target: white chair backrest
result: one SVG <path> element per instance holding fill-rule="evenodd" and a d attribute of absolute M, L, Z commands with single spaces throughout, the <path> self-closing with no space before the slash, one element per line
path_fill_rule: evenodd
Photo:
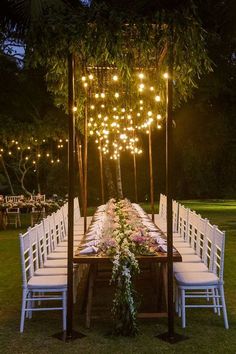
<path fill-rule="evenodd" d="M 20 201 L 22 199 L 22 195 L 18 196 L 5 196 L 5 201 L 8 202 L 13 202 L 14 203 Z"/>
<path fill-rule="evenodd" d="M 31 256 L 32 270 L 33 274 L 39 267 L 39 257 L 38 238 L 38 225 L 36 225 L 32 228 L 29 228 L 28 230 L 30 242 L 30 250 Z"/>
<path fill-rule="evenodd" d="M 34 201 L 39 201 L 37 202 L 43 201 L 47 200 L 46 199 L 45 193 L 44 195 L 39 194 L 41 195 L 31 195 L 30 199 Z"/>
<path fill-rule="evenodd" d="M 79 201 L 78 197 L 75 197 L 74 200 L 74 210 L 75 216 L 76 218 L 80 218 L 81 216 L 80 212 Z"/>
<path fill-rule="evenodd" d="M 189 213 L 189 209 L 184 207 L 183 205 L 179 204 L 179 218 L 178 227 L 178 231 L 183 238 L 184 240 L 188 241 L 188 225 Z"/>
<path fill-rule="evenodd" d="M 207 222 L 204 240 L 203 243 L 204 243 L 203 250 L 202 259 L 204 263 L 208 268 L 211 272 L 213 269 L 213 258 L 214 252 L 215 232 L 215 226 L 212 225 L 208 222 Z"/>
<path fill-rule="evenodd" d="M 178 223 L 179 207 L 179 203 L 174 200 L 172 202 L 172 206 L 173 222 L 173 232 L 177 232 L 178 230 Z"/>
<path fill-rule="evenodd" d="M 208 221 L 207 219 L 203 218 L 202 218 L 200 214 L 198 214 L 194 211 L 189 210 L 188 231 L 188 236 L 189 242 L 191 246 L 196 252 L 198 256 L 199 256 L 202 260 L 204 256 L 206 237 L 206 232 Z"/>
<path fill-rule="evenodd" d="M 161 218 L 166 219 L 167 202 L 167 199 L 165 195 L 161 194 L 160 195 L 159 210 L 159 216 L 160 214 Z"/>
<path fill-rule="evenodd" d="M 60 208 L 58 211 L 53 214 L 54 216 L 54 222 L 55 232 L 56 242 L 57 244 L 62 241 L 64 240 L 65 236 L 64 225 L 64 221 L 62 211 Z"/>
<path fill-rule="evenodd" d="M 21 258 L 22 269 L 23 283 L 24 287 L 26 285 L 29 279 L 33 276 L 35 271 L 39 268 L 39 252 L 38 247 L 37 230 L 37 226 L 36 226 L 32 228 L 29 228 L 27 232 L 19 235 L 20 240 Z"/>
<path fill-rule="evenodd" d="M 224 231 L 220 231 L 215 225 L 214 228 L 214 240 L 213 251 L 214 249 L 213 256 L 213 262 L 212 271 L 218 276 L 220 280 L 223 280 L 224 264 L 224 260 L 225 240 L 225 233 Z"/>
<path fill-rule="evenodd" d="M 26 285 L 29 279 L 33 276 L 32 267 L 31 257 L 30 242 L 29 232 L 27 230 L 27 232 L 23 234 L 19 234 L 20 244 L 21 261 L 22 269 L 23 286 L 27 286 Z"/>
<path fill-rule="evenodd" d="M 50 234 L 50 223 L 51 215 L 47 216 L 47 218 L 43 219 L 44 234 L 45 240 L 46 254 L 48 255 L 51 251 L 52 253 L 52 248 Z"/>
<path fill-rule="evenodd" d="M 37 225 L 37 238 L 38 242 L 39 258 L 40 267 L 43 267 L 44 262 L 47 260 L 47 256 L 50 252 L 50 248 L 49 237 L 48 240 L 48 245 L 46 242 L 46 238 L 43 221 L 41 221 L 40 224 Z"/>

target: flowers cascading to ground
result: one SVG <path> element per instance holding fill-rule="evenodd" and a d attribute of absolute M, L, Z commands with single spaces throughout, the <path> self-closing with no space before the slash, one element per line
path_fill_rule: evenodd
<path fill-rule="evenodd" d="M 139 265 L 135 255 L 151 254 L 150 248 L 152 241 L 140 219 L 137 212 L 129 201 L 125 199 L 117 202 L 110 200 L 107 205 L 106 211 L 108 224 L 107 231 L 113 237 L 105 237 L 100 247 L 107 254 L 113 256 L 113 265 L 111 282 L 116 283 L 116 287 L 115 296 L 113 302 L 112 312 L 114 317 L 115 326 L 114 331 L 116 335 L 132 336 L 136 334 L 138 330 L 136 319 L 137 315 L 138 299 L 133 284 L 133 277 L 140 272 Z"/>

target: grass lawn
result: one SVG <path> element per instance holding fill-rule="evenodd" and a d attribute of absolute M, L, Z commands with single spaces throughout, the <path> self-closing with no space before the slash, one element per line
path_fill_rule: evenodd
<path fill-rule="evenodd" d="M 95 320 L 90 331 L 84 328 L 75 307 L 75 328 L 88 336 L 70 343 L 63 343 L 51 337 L 61 330 L 61 318 L 59 313 L 35 313 L 32 320 L 25 320 L 25 332 L 21 335 L 19 331 L 21 300 L 21 274 L 19 254 L 18 230 L 0 231 L 0 350 L 0 354 L 33 353 L 45 354 L 50 353 L 83 353 L 126 354 L 177 353 L 203 353 L 236 354 L 236 348 L 236 215 L 236 201 L 223 201 L 219 200 L 201 201 L 182 201 L 182 203 L 206 217 L 221 229 L 226 231 L 225 277 L 225 290 L 230 329 L 224 330 L 223 318 L 215 315 L 211 309 L 188 309 L 187 314 L 187 328 L 183 330 L 180 324 L 180 319 L 175 318 L 176 332 L 187 335 L 189 339 L 174 345 L 167 344 L 154 337 L 157 334 L 161 334 L 167 330 L 167 319 L 139 321 L 140 334 L 134 338 L 111 337 L 107 334 L 111 325 L 109 321 Z M 25 218 L 23 227 L 26 228 L 28 221 L 25 214 Z M 148 211 L 146 204 L 142 206 Z"/>

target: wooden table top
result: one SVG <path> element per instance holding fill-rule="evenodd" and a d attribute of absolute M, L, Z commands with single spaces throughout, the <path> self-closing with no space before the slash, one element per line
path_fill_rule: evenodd
<path fill-rule="evenodd" d="M 105 254 L 97 253 L 98 254 L 93 253 L 95 254 L 80 254 L 74 255 L 73 260 L 74 263 L 83 264 L 93 264 L 104 263 L 108 263 L 112 262 L 113 257 Z M 149 255 L 137 255 L 135 258 L 142 263 L 147 262 L 149 262 L 166 263 L 168 258 L 167 253 L 161 252 L 155 252 L 155 254 Z M 178 251 L 174 252 L 173 253 L 173 261 L 176 262 L 181 262 L 182 258 Z"/>

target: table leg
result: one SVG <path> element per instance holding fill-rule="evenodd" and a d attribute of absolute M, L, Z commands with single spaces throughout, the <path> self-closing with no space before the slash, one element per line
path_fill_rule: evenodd
<path fill-rule="evenodd" d="M 86 328 L 90 328 L 91 320 L 92 301 L 93 297 L 93 291 L 94 283 L 96 276 L 97 270 L 97 266 L 95 265 L 91 265 L 90 268 L 89 272 L 88 287 L 88 294 L 86 310 Z"/>
<path fill-rule="evenodd" d="M 167 274 L 167 263 L 162 263 L 161 266 L 161 275 L 163 282 L 163 286 L 164 294 L 166 309 L 168 309 L 168 291 Z"/>

